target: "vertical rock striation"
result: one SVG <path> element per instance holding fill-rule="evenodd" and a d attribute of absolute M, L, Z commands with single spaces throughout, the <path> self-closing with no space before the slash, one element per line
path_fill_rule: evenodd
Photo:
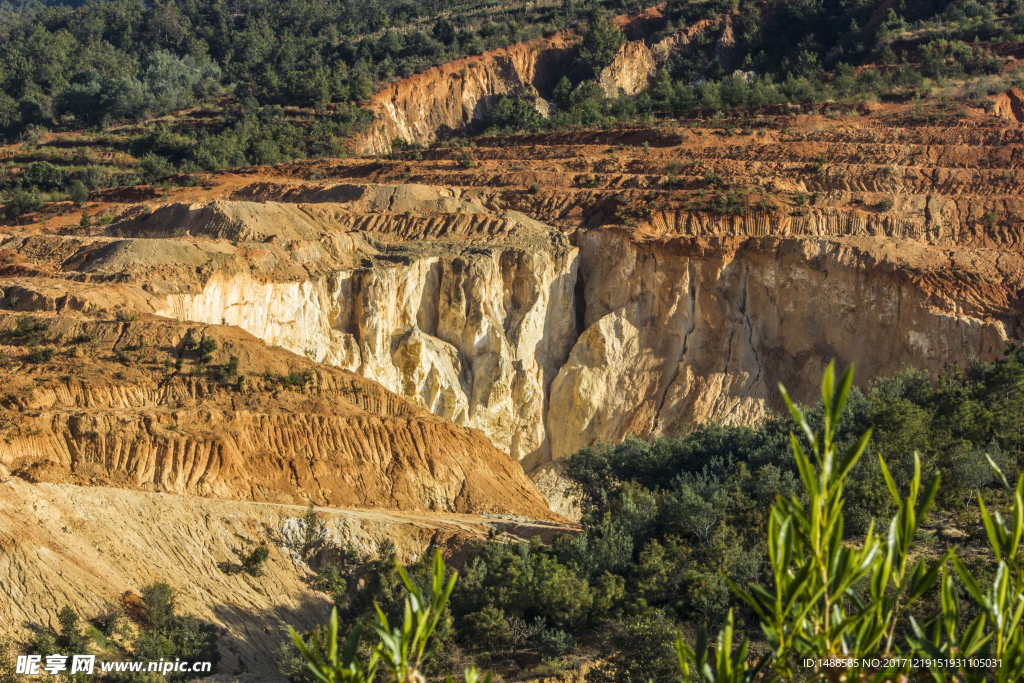
<path fill-rule="evenodd" d="M 576 339 L 575 291 L 577 252 L 562 235 L 552 234 L 553 246 L 534 248 L 490 246 L 407 259 L 397 264 L 376 263 L 373 267 L 344 271 L 304 282 L 264 282 L 244 273 L 228 277 L 214 274 L 200 291 L 169 294 L 155 305 L 155 313 L 184 320 L 235 325 L 271 343 L 365 376 L 440 416 L 483 431 L 496 445 L 530 468 L 551 458 L 545 424 L 549 388 Z"/>

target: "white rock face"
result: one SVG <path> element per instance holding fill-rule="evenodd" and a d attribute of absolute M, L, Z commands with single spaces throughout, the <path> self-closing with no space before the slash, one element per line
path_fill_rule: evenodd
<path fill-rule="evenodd" d="M 679 242 L 636 244 L 607 231 L 589 231 L 580 236 L 580 271 L 584 280 L 585 328 L 551 388 L 548 423 L 554 457 L 564 456 L 601 439 L 614 444 L 629 435 L 670 435 L 705 420 L 748 425 L 779 404 L 778 383 L 783 380 L 793 395 L 810 402 L 825 366 L 834 358 L 843 366 L 853 361 L 862 380 L 894 374 L 906 366 L 934 369 L 968 361 L 972 354 L 991 359 L 1000 355 L 1007 338 L 1003 323 L 944 313 L 934 307 L 907 283 L 857 266 L 858 252 L 831 241 L 765 239 L 748 249 L 718 251 Z"/>
<path fill-rule="evenodd" d="M 942 304 L 893 271 L 878 267 L 886 240 L 758 237 L 698 239 L 685 237 L 639 242 L 616 230 L 580 230 L 572 247 L 565 236 L 532 222 L 521 238 L 499 237 L 462 242 L 411 243 L 402 251 L 395 245 L 351 260 L 365 265 L 301 282 L 266 282 L 243 270 L 231 277 L 215 272 L 200 292 L 167 294 L 155 312 L 180 319 L 236 325 L 269 342 L 366 376 L 444 418 L 477 429 L 523 465 L 560 513 L 573 515 L 562 495 L 559 459 L 600 440 L 615 443 L 632 433 L 643 437 L 670 435 L 706 420 L 747 425 L 780 405 L 777 384 L 782 380 L 799 401 L 813 401 L 822 370 L 830 360 L 856 364 L 860 381 L 896 373 L 906 365 L 932 369 L 1000 355 L 1007 336 L 1002 322 L 963 315 L 959 307 Z M 904 255 L 925 247 L 909 241 L 899 246 Z"/>
<path fill-rule="evenodd" d="M 440 416 L 480 430 L 529 469 L 552 458 L 544 423 L 550 386 L 576 340 L 575 287 L 578 251 L 568 248 L 534 250 L 490 248 L 453 256 L 427 256 L 402 265 L 339 272 L 324 280 L 294 283 L 263 283 L 243 274 L 227 280 L 216 274 L 199 294 L 171 294 L 156 314 L 214 324 L 223 322 L 241 327 L 266 341 L 369 377 Z"/>

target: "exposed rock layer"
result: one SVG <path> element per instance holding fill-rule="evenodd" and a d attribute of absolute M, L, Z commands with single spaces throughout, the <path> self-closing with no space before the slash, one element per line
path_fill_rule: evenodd
<path fill-rule="evenodd" d="M 705 419 L 748 424 L 781 404 L 775 387 L 782 380 L 799 400 L 812 400 L 821 370 L 830 360 L 857 364 L 860 382 L 910 366 L 931 369 L 999 356 L 1006 339 L 1018 336 L 1019 300 L 1002 285 L 1024 273 L 1024 263 L 1016 252 L 933 248 L 928 232 L 890 233 L 848 213 L 834 213 L 845 229 L 818 212 L 800 218 L 753 211 L 741 217 L 683 211 L 652 213 L 642 235 L 622 228 L 558 230 L 509 210 L 514 194 L 456 188 L 335 185 L 304 191 L 296 203 L 219 202 L 209 205 L 169 205 L 146 218 L 114 225 L 113 235 L 146 235 L 152 239 L 77 239 L 42 237 L 9 239 L 5 247 L 45 262 L 45 254 L 61 254 L 67 275 L 92 285 L 75 291 L 74 307 L 102 312 L 110 283 L 140 278 L 151 285 L 135 295 L 142 309 L 170 318 L 241 327 L 268 342 L 372 379 L 435 415 L 479 430 L 531 472 L 596 441 L 671 433 Z M 18 289 L 18 297 L 42 308 L 70 305 L 48 297 L 37 282 L 34 290 Z M 247 433 L 281 429 L 237 412 L 231 419 Z M 294 430 L 334 433 L 334 422 L 311 425 L 293 416 Z M 971 275 L 943 285 L 937 282 L 963 265 Z M 435 504 L 449 508 L 456 503 L 449 491 Z M 337 481 L 320 487 L 348 491 Z"/>
<path fill-rule="evenodd" d="M 539 519 L 552 516 L 518 464 L 493 447 L 483 435 L 426 413 L 372 382 L 328 367 L 314 371 L 312 362 L 278 349 L 271 349 L 236 328 L 175 325 L 141 322 L 88 322 L 64 314 L 36 317 L 35 321 L 47 328 L 40 343 L 76 340 L 66 351 L 71 355 L 41 368 L 21 365 L 24 348 L 8 348 L 4 354 L 19 364 L 2 373 L 0 465 L 17 475 L 34 481 L 96 482 L 144 490 L 287 503 L 301 502 L 410 510 L 510 513 Z M 216 341 L 217 349 L 206 359 L 213 371 L 205 372 L 203 359 L 184 345 L 189 329 L 196 340 Z M 232 357 L 236 358 L 234 376 L 216 378 Z M 0 316 L 0 327 L 14 328 L 13 315 Z M 179 357 L 184 362 L 179 373 L 171 363 Z"/>

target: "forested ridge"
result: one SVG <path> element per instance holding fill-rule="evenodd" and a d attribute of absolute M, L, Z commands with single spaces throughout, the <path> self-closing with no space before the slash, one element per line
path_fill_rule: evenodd
<path fill-rule="evenodd" d="M 654 84 L 636 97 L 609 97 L 595 79 L 628 37 L 610 17 L 637 12 L 653 4 L 650 0 L 565 0 L 559 3 L 450 2 L 266 0 L 96 0 L 87 3 L 29 2 L 0 4 L 0 135 L 19 146 L 0 166 L 0 188 L 9 220 L 70 199 L 77 205 L 97 188 L 168 183 L 175 174 L 199 174 L 246 166 L 351 154 L 351 137 L 372 124 L 365 100 L 382 85 L 458 58 L 573 27 L 582 37 L 561 66 L 562 78 L 544 96 L 552 113 L 545 118 L 535 105 L 536 93 L 524 92 L 500 98 L 486 120 L 455 136 L 636 125 L 742 112 L 774 105 L 827 103 L 840 109 L 865 100 L 928 101 L 946 108 L 992 106 L 987 96 L 1024 82 L 1012 65 L 1015 44 L 1024 40 L 1024 1 L 899 2 L 882 12 L 882 0 L 800 1 L 670 0 L 661 11 L 662 21 L 645 24 L 643 39 L 651 43 L 704 19 L 708 27 L 659 68 Z M 83 131 L 71 147 L 45 137 L 53 132 Z"/>
<path fill-rule="evenodd" d="M 0 128 L 11 135 L 30 125 L 105 125 L 114 121 L 168 113 L 227 94 L 242 100 L 251 96 L 259 104 L 310 106 L 364 100 L 382 83 L 414 74 L 442 63 L 573 26 L 585 15 L 572 4 L 517 3 L 386 0 L 367 2 L 292 0 L 195 0 L 143 3 L 138 0 L 100 0 L 86 3 L 4 4 L 0 8 Z M 594 1 L 585 4 L 589 11 L 606 7 L 622 13 L 645 7 L 643 2 L 605 3 Z"/>

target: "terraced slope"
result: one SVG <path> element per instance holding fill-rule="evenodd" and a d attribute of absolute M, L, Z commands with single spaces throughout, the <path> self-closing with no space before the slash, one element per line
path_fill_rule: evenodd
<path fill-rule="evenodd" d="M 12 236 L 3 246 L 67 284 L 82 311 L 109 316 L 111 296 L 96 294 L 95 284 L 116 282 L 134 309 L 176 319 L 238 326 L 266 341 L 370 378 L 436 415 L 477 429 L 526 468 L 550 495 L 550 463 L 596 440 L 671 433 L 697 421 L 751 422 L 780 404 L 776 384 L 782 380 L 803 400 L 813 400 L 815 380 L 830 359 L 857 363 L 861 383 L 909 365 L 935 372 L 949 364 L 999 356 L 1006 340 L 1020 337 L 1020 201 L 1021 125 L 982 112 L 876 105 L 846 112 L 778 111 L 741 120 L 687 121 L 659 128 L 479 139 L 476 146 L 397 153 L 387 158 L 299 164 L 211 178 L 208 188 L 173 191 L 163 206 L 115 202 L 104 206 L 122 217 L 87 237 L 58 218 L 39 226 L 53 236 Z M 14 278 L 7 285 L 36 291 L 40 280 Z M 39 296 L 21 296 L 17 308 Z"/>
<path fill-rule="evenodd" d="M 34 482 L 68 482 L 231 499 L 411 510 L 513 514 L 535 518 L 553 518 L 520 467 L 498 451 L 480 434 L 430 415 L 374 383 L 328 367 L 317 368 L 309 360 L 265 345 L 237 328 L 196 326 L 155 321 L 96 321 L 76 313 L 65 294 L 57 312 L 18 319 L 7 312 L 0 321 L 5 330 L 4 367 L 0 372 L 0 430 L 0 471 Z M 7 289 L 8 304 L 22 291 Z"/>

